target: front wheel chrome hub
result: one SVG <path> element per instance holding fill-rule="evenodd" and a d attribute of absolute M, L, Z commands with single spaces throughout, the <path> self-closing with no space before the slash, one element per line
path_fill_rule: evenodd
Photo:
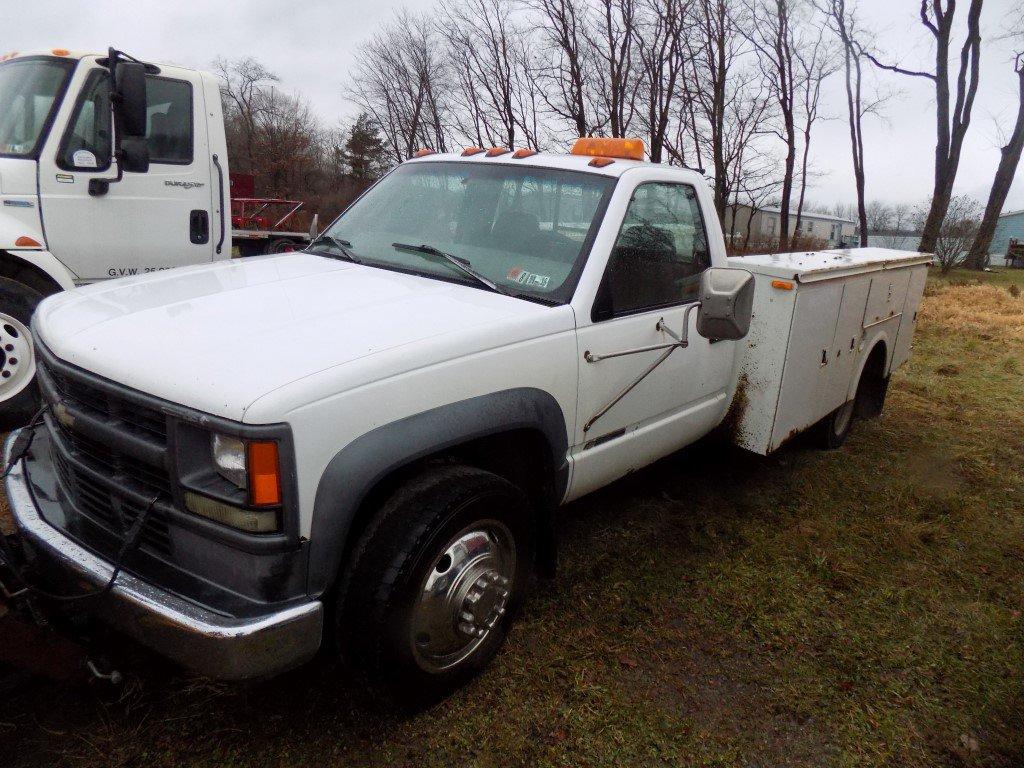
<path fill-rule="evenodd" d="M 411 626 L 411 647 L 417 663 L 425 670 L 436 673 L 450 669 L 468 659 L 500 623 L 507 610 L 516 568 L 516 554 L 513 536 L 504 524 L 495 520 L 485 520 L 468 526 L 453 537 L 440 552 L 421 584 L 413 611 Z"/>

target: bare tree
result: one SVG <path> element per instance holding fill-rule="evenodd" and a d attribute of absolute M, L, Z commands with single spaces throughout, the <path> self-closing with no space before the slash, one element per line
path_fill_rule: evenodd
<path fill-rule="evenodd" d="M 358 51 L 357 61 L 347 95 L 362 110 L 372 115 L 383 134 L 393 160 L 398 163 L 412 155 L 418 146 L 426 146 L 441 151 L 447 150 L 448 118 L 448 91 L 440 41 L 433 24 L 428 18 L 402 10 Z"/>
<path fill-rule="evenodd" d="M 511 4 L 506 0 L 450 0 L 442 6 L 442 19 L 439 28 L 446 45 L 449 62 L 460 83 L 453 97 L 461 102 L 462 130 L 480 145 L 502 145 L 513 148 L 520 137 L 527 146 L 535 149 L 539 147 L 535 98 L 525 40 L 527 34 L 514 21 Z"/>
<path fill-rule="evenodd" d="M 936 237 L 932 251 L 942 273 L 946 274 L 954 267 L 962 264 L 967 256 L 969 248 L 976 237 L 980 223 L 979 215 L 980 206 L 976 200 L 964 195 L 957 195 L 950 198 L 946 213 Z M 926 209 L 930 212 L 933 206 L 932 201 L 928 201 Z M 928 214 L 924 214 L 925 221 Z"/>
<path fill-rule="evenodd" d="M 924 222 L 919 250 L 932 253 L 951 196 L 958 169 L 963 143 L 970 124 L 973 106 L 979 84 L 981 47 L 980 20 L 984 0 L 971 0 L 967 16 L 967 32 L 960 50 L 954 103 L 951 109 L 950 70 L 950 55 L 957 0 L 921 0 L 919 14 L 921 22 L 935 40 L 935 67 L 933 72 L 918 71 L 883 62 L 872 53 L 866 51 L 866 56 L 878 67 L 904 75 L 929 79 L 935 84 L 937 139 L 935 153 L 934 187 L 929 210 Z"/>
<path fill-rule="evenodd" d="M 797 151 L 796 110 L 798 84 L 794 63 L 796 44 L 792 22 L 792 0 L 744 0 L 745 18 L 740 30 L 756 51 L 763 65 L 765 76 L 777 105 L 781 124 L 778 134 L 786 148 L 781 189 L 779 249 L 783 251 L 788 249 L 790 237 L 790 215 Z"/>
<path fill-rule="evenodd" d="M 662 162 L 671 122 L 675 116 L 685 131 L 687 117 L 692 113 L 692 106 L 688 105 L 689 93 L 681 84 L 687 65 L 687 49 L 683 42 L 688 27 L 691 0 L 643 0 L 635 30 L 635 45 L 639 61 L 642 96 L 641 122 L 645 125 L 651 162 Z"/>
<path fill-rule="evenodd" d="M 231 158 L 234 163 L 244 162 L 247 166 L 245 173 L 256 166 L 257 123 L 265 113 L 268 107 L 266 94 L 270 88 L 279 81 L 278 77 L 253 58 L 247 57 L 234 60 L 219 58 L 212 63 L 222 82 L 221 93 L 229 141 L 233 140 Z"/>
<path fill-rule="evenodd" d="M 858 39 L 859 30 L 854 9 L 847 6 L 846 0 L 822 0 L 820 7 L 825 13 L 829 24 L 841 43 L 849 130 L 857 200 L 857 217 L 859 229 L 859 242 L 861 247 L 866 247 L 868 242 L 868 225 L 865 195 L 866 182 L 862 125 L 864 116 L 873 108 L 864 97 L 863 70 L 864 49 Z"/>
<path fill-rule="evenodd" d="M 737 110 L 742 113 L 762 115 L 760 99 L 748 98 L 752 87 L 742 65 L 743 50 L 742 39 L 737 30 L 734 0 L 695 0 L 695 29 L 686 41 L 690 49 L 688 56 L 692 71 L 694 114 L 691 119 L 693 135 L 699 165 L 704 165 L 700 160 L 700 144 L 706 143 L 711 162 L 714 202 L 720 221 L 724 221 L 731 197 L 730 170 L 734 166 L 735 154 L 728 151 L 727 132 L 727 116 L 734 101 L 740 101 L 754 106 L 751 110 Z M 707 135 L 705 139 L 698 134 L 698 122 L 702 124 Z M 681 155 L 676 148 L 671 154 Z"/>
<path fill-rule="evenodd" d="M 1018 109 L 1014 127 L 1007 142 L 1000 150 L 1001 155 L 982 220 L 976 238 L 971 247 L 967 260 L 968 266 L 977 269 L 983 268 L 987 263 L 989 251 L 999 217 L 1014 179 L 1024 148 L 1024 51 L 1017 53 L 1014 60 L 1014 70 L 1018 79 Z M 1024 11 L 1022 11 L 1021 30 L 1021 38 L 1024 43 Z"/>
<path fill-rule="evenodd" d="M 541 85 L 541 97 L 550 111 L 570 126 L 577 136 L 589 136 L 595 129 L 593 110 L 588 99 L 587 76 L 588 67 L 585 31 L 588 21 L 588 7 L 577 0 L 525 0 L 525 5 L 537 13 L 542 63 L 538 67 L 538 80 Z"/>
<path fill-rule="evenodd" d="M 799 108 L 801 113 L 802 153 L 800 165 L 799 194 L 795 230 L 800 232 L 808 184 L 809 158 L 813 126 L 819 117 L 819 107 L 822 85 L 838 68 L 835 52 L 825 38 L 826 26 L 821 24 L 806 45 L 798 47 L 794 52 L 800 86 Z"/>
<path fill-rule="evenodd" d="M 609 132 L 612 137 L 623 137 L 629 131 L 635 112 L 640 82 L 635 54 L 637 13 L 638 0 L 593 0 L 597 6 L 594 24 L 585 28 L 585 38 L 590 48 L 592 60 L 597 63 L 594 69 L 594 98 L 599 110 L 597 122 L 600 130 Z"/>

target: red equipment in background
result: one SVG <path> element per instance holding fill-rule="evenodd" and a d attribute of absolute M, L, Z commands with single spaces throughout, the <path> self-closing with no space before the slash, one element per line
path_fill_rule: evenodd
<path fill-rule="evenodd" d="M 251 174 L 230 173 L 232 239 L 234 245 L 239 248 L 239 256 L 247 256 L 290 251 L 304 248 L 311 240 L 317 224 L 317 218 L 314 214 L 309 231 L 296 231 L 296 215 L 304 205 L 301 201 L 276 198 L 255 198 L 255 179 Z"/>

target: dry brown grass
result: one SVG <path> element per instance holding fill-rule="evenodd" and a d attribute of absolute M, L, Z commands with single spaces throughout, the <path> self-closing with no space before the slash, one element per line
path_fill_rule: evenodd
<path fill-rule="evenodd" d="M 1013 340 L 1024 341 L 1024 297 L 1016 296 L 1006 288 L 990 284 L 952 282 L 935 284 L 928 289 L 928 300 L 923 304 L 920 314 L 921 322 L 936 326 L 941 326 L 953 332 L 979 336 L 983 340 Z"/>

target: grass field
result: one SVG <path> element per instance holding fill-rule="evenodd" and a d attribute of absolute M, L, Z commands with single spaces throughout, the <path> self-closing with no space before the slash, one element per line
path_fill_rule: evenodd
<path fill-rule="evenodd" d="M 126 686 L 114 700 L 89 688 L 34 680 L 0 700 L 0 763 L 6 765 L 235 766 L 364 765 L 399 766 L 584 766 L 617 765 L 746 766 L 1024 766 L 1024 333 L 1024 271 L 983 275 L 960 273 L 930 280 L 911 363 L 895 376 L 883 418 L 859 425 L 844 449 L 826 454 L 799 442 L 766 460 L 711 443 L 700 444 L 566 508 L 559 523 L 563 559 L 557 580 L 540 584 L 498 662 L 469 688 L 425 714 L 399 719 L 372 711 L 326 661 L 259 685 L 235 687 L 185 679 L 146 655 L 133 657 Z"/>

